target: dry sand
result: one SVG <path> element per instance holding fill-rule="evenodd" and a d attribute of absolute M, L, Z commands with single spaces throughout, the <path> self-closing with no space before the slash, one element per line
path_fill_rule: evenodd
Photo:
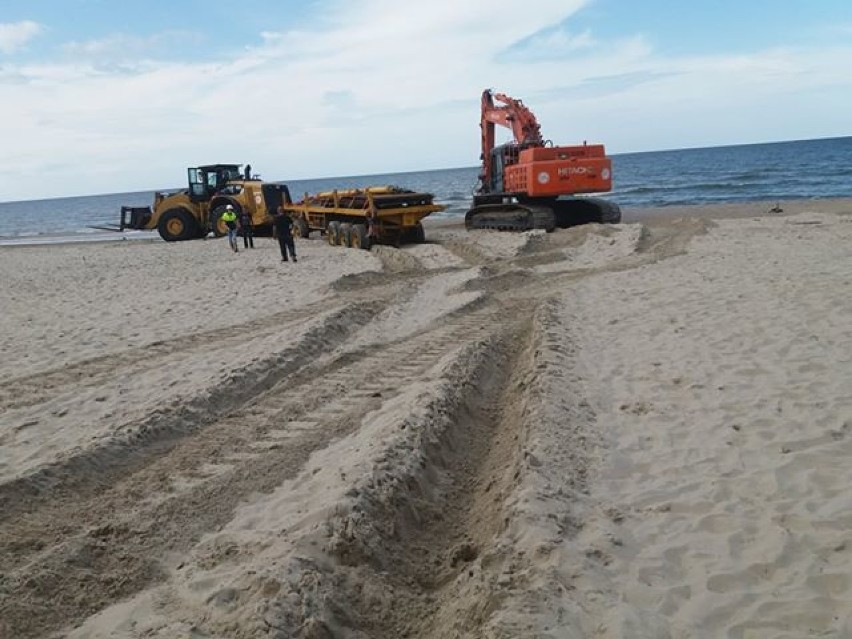
<path fill-rule="evenodd" d="M 765 215 L 763 205 L 631 212 L 619 227 L 588 226 L 546 234 L 467 233 L 456 224 L 432 224 L 425 245 L 368 252 L 327 247 L 319 238 L 299 241 L 300 263 L 281 264 L 271 239 L 234 256 L 221 240 L 0 248 L 0 350 L 0 638 L 125 638 L 672 637 L 852 637 L 852 207 L 852 201 L 783 203 L 785 214 Z"/>

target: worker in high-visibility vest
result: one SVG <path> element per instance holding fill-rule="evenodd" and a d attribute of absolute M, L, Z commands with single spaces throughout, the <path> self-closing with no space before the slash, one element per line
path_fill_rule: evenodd
<path fill-rule="evenodd" d="M 228 229 L 228 240 L 230 245 L 234 252 L 238 252 L 237 239 L 236 241 L 237 231 L 237 216 L 232 205 L 227 204 L 224 212 L 221 216 L 221 219 L 226 225 Z"/>

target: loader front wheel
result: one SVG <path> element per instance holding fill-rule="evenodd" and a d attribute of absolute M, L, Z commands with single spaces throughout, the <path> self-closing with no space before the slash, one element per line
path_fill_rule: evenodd
<path fill-rule="evenodd" d="M 161 237 L 167 242 L 188 240 L 198 237 L 198 225 L 196 219 L 185 209 L 177 208 L 168 210 L 162 215 L 158 223 L 158 231 Z"/>

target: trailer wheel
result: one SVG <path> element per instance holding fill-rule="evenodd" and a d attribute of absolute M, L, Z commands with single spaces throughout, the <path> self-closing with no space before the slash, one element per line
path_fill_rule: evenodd
<path fill-rule="evenodd" d="M 352 224 L 344 222 L 340 224 L 338 236 L 338 244 L 343 247 L 347 247 L 347 248 L 352 246 L 351 233 L 352 235 Z"/>
<path fill-rule="evenodd" d="M 198 234 L 198 224 L 194 217 L 187 211 L 181 208 L 170 209 L 163 213 L 158 223 L 158 231 L 160 235 L 164 240 L 169 242 L 176 241 L 183 241 L 196 238 Z"/>
<path fill-rule="evenodd" d="M 294 220 L 293 227 L 293 233 L 295 237 L 305 238 L 309 238 L 310 229 L 306 221 L 302 218 L 298 218 Z"/>
<path fill-rule="evenodd" d="M 353 224 L 351 232 L 351 246 L 354 248 L 369 250 L 371 244 L 369 236 L 367 234 L 367 227 L 363 224 Z"/>
<path fill-rule="evenodd" d="M 338 245 L 339 239 L 339 235 L 340 225 L 338 221 L 332 221 L 327 224 L 326 230 L 326 238 L 329 245 L 334 246 Z"/>

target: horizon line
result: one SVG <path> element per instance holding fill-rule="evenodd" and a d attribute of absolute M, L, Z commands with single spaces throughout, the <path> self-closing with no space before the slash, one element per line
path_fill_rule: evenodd
<path fill-rule="evenodd" d="M 630 151 L 608 154 L 612 158 L 633 155 L 676 152 L 772 145 L 838 140 L 852 138 L 852 135 L 823 137 L 728 144 L 705 146 L 671 148 L 640 151 Z M 479 165 L 419 169 L 415 170 L 343 175 L 331 175 L 315 177 L 298 177 L 279 180 L 269 180 L 270 183 L 281 183 L 361 178 L 396 175 L 405 175 L 445 171 L 472 170 L 478 169 Z M 164 189 L 142 189 L 131 191 L 105 192 L 71 195 L 65 195 L 0 201 L 0 205 L 27 202 L 37 202 L 53 200 L 109 196 L 150 192 L 150 193 L 175 191 L 184 187 L 171 187 Z M 577 146 L 575 145 L 561 145 L 565 146 Z"/>

